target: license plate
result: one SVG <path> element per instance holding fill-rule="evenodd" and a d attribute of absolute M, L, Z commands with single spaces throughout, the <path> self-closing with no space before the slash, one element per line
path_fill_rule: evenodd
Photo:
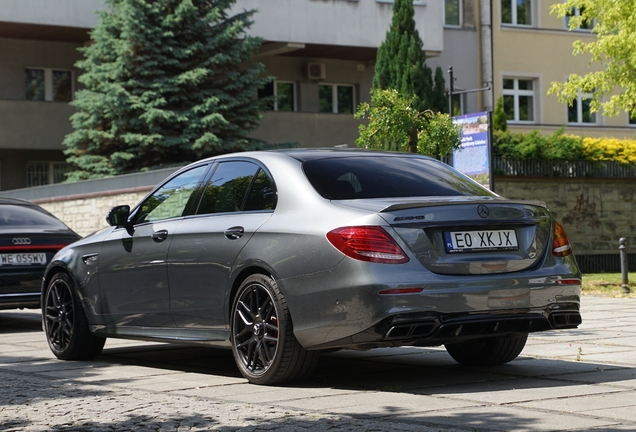
<path fill-rule="evenodd" d="M 518 243 L 515 230 L 481 230 L 477 231 L 464 231 L 444 232 L 445 238 L 446 248 L 449 253 L 477 251 L 518 250 Z"/>
<path fill-rule="evenodd" d="M 10 254 L 0 254 L 0 266 L 32 265 L 45 265 L 47 261 L 46 257 L 46 253 L 14 253 Z"/>

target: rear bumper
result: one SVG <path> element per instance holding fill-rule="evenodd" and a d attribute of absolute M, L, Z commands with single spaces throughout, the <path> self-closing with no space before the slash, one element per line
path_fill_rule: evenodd
<path fill-rule="evenodd" d="M 572 329 L 581 324 L 582 319 L 576 304 L 562 306 L 558 311 L 543 310 L 513 313 L 467 314 L 452 314 L 418 313 L 396 315 L 386 318 L 371 328 L 350 337 L 344 338 L 314 347 L 316 349 L 342 348 L 355 349 L 367 349 L 379 347 L 404 346 L 437 346 L 450 343 L 456 343 L 471 339 L 519 334 L 558 329 Z"/>
<path fill-rule="evenodd" d="M 34 271 L 24 270 L 18 271 L 12 270 L 0 274 L 0 309 L 31 308 L 40 308 L 41 289 L 43 270 Z"/>
<path fill-rule="evenodd" d="M 31 292 L 33 293 L 11 294 L 0 294 L 0 309 L 14 309 L 18 308 L 39 309 L 41 306 L 40 302 L 41 298 L 40 292 Z"/>
<path fill-rule="evenodd" d="M 573 257 L 566 257 L 554 265 L 521 272 L 487 275 L 439 275 L 424 270 L 418 261 L 398 266 L 360 262 L 345 258 L 342 264 L 323 272 L 277 280 L 291 311 L 295 336 L 305 349 L 315 349 L 343 347 L 363 348 L 377 346 L 422 345 L 433 346 L 477 337 L 519 332 L 524 333 L 554 329 L 576 327 L 580 321 L 581 276 Z M 404 294 L 386 295 L 381 292 L 405 288 L 422 288 L 419 292 Z"/>

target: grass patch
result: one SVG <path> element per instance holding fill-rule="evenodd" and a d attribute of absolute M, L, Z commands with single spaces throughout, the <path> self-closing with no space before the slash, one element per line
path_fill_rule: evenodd
<path fill-rule="evenodd" d="M 595 273 L 593 274 L 583 274 L 582 283 L 582 289 L 583 295 L 613 297 L 629 297 L 636 298 L 636 273 L 628 273 L 628 285 L 630 288 L 630 294 L 623 294 L 622 283 L 622 277 L 621 273 Z"/>

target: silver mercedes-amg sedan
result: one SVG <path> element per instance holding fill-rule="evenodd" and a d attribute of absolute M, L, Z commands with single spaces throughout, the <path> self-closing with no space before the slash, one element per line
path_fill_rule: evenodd
<path fill-rule="evenodd" d="M 443 346 L 458 363 L 469 365 L 496 365 L 512 361 L 522 352 L 529 332 L 573 328 L 580 324 L 581 276 L 564 230 L 542 202 L 504 199 L 439 161 L 419 155 L 344 149 L 302 149 L 230 154 L 202 160 L 181 169 L 148 194 L 136 207 L 117 206 L 106 216 L 110 226 L 61 250 L 47 267 L 42 289 L 43 326 L 52 352 L 60 359 L 88 359 L 99 355 L 107 337 L 212 345 L 231 348 L 239 370 L 253 384 L 276 384 L 300 380 L 310 375 L 322 350 L 406 346 Z"/>

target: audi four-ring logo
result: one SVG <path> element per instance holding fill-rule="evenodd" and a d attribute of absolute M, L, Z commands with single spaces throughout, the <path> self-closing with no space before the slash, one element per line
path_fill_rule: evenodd
<path fill-rule="evenodd" d="M 26 245 L 31 244 L 31 239 L 29 238 L 14 238 L 13 237 L 12 242 L 14 245 Z"/>

